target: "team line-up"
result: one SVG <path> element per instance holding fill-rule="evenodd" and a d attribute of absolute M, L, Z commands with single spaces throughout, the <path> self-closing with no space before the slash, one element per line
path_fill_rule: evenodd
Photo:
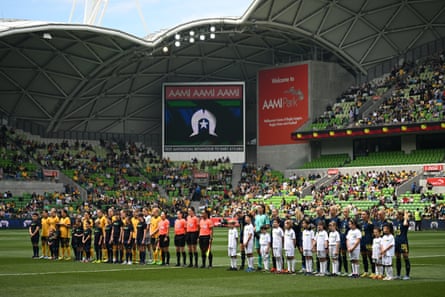
<path fill-rule="evenodd" d="M 348 276 L 352 278 L 367 277 L 386 280 L 401 279 L 406 280 L 410 279 L 410 265 L 408 240 L 409 212 L 399 211 L 395 220 L 386 219 L 385 210 L 379 211 L 377 219 L 372 222 L 368 211 L 362 211 L 358 219 L 350 217 L 350 211 L 347 207 L 343 209 L 342 218 L 332 211 L 329 218 L 320 212 L 313 218 L 304 218 L 298 222 L 288 219 L 282 220 L 274 210 L 270 217 L 264 213 L 265 209 L 264 205 L 258 205 L 255 210 L 248 213 L 238 212 L 234 218 L 228 222 L 227 240 L 228 256 L 230 260 L 229 270 L 261 271 L 281 274 L 296 273 L 296 249 L 300 253 L 302 260 L 302 271 L 305 275 L 328 276 Z M 63 208 L 58 215 L 56 209 L 33 214 L 29 230 L 33 251 L 33 258 L 60 260 L 71 260 L 71 248 L 74 254 L 74 261 L 99 263 L 142 264 L 170 265 L 170 238 L 169 234 L 170 222 L 165 213 L 156 208 L 128 211 L 109 208 L 107 214 L 98 209 L 94 221 L 86 211 L 82 217 L 75 218 L 73 225 L 67 211 Z M 174 243 L 176 250 L 176 266 L 211 268 L 213 263 L 213 255 L 211 249 L 213 238 L 213 223 L 207 211 L 203 210 L 198 217 L 191 206 L 185 219 L 183 212 L 177 211 L 174 227 Z M 405 263 L 405 275 L 401 277 L 402 255 Z M 201 265 L 198 267 L 198 244 L 201 252 Z M 393 272 L 393 257 L 396 257 L 396 276 Z M 254 266 L 254 250 L 258 257 L 256 270 Z M 360 275 L 360 255 L 364 272 Z M 39 257 L 39 240 L 41 240 L 42 254 Z M 238 268 L 237 259 L 241 254 L 241 264 Z M 349 275 L 348 259 L 352 270 Z M 187 244 L 188 258 L 185 248 Z"/>

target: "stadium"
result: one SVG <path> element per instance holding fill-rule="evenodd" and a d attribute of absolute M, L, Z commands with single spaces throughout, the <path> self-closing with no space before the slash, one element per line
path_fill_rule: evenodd
<path fill-rule="evenodd" d="M 64 290 L 69 296 L 106 294 L 110 296 L 134 295 L 152 290 L 166 296 L 236 296 L 289 295 L 338 296 L 355 292 L 411 296 L 416 295 L 438 296 L 443 288 L 443 233 L 445 218 L 445 124 L 443 107 L 445 60 L 445 2 L 438 0 L 343 0 L 254 0 L 242 16 L 199 19 L 141 38 L 125 32 L 96 25 L 5 19 L 0 19 L 0 115 L 1 119 L 0 156 L 0 259 L 1 292 L 11 296 L 49 296 L 43 289 Z M 358 219 L 366 211 L 376 223 L 380 212 L 394 222 L 400 212 L 409 216 L 410 255 L 413 271 L 411 281 L 378 282 L 365 276 L 355 281 L 348 278 L 314 278 L 300 274 L 283 274 L 227 272 L 227 223 L 240 213 L 250 213 L 263 205 L 268 216 L 276 212 L 282 220 L 289 219 L 297 225 L 305 218 L 325 217 L 328 221 L 346 208 Z M 96 220 L 99 210 L 149 211 L 158 208 L 167 213 L 173 228 L 177 211 L 184 212 L 190 207 L 209 212 L 214 229 L 212 249 L 214 261 L 212 270 L 142 265 L 124 266 L 30 259 L 31 247 L 27 230 L 32 228 L 32 213 L 67 210 L 72 223 L 87 212 Z M 169 250 L 176 265 L 174 246 L 171 242 Z M 296 252 L 298 271 L 304 262 Z M 26 280 L 27 287 L 21 286 L 18 278 Z"/>

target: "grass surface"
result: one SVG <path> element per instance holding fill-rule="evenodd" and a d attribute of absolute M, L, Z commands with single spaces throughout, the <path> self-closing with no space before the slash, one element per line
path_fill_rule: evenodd
<path fill-rule="evenodd" d="M 226 255 L 226 228 L 217 229 L 213 246 L 214 255 L 214 269 L 174 268 L 176 257 L 172 246 L 171 251 L 173 265 L 169 267 L 162 267 L 154 265 L 131 265 L 79 263 L 68 261 L 31 260 L 32 251 L 26 230 L 0 230 L 0 296 L 51 296 L 58 297 L 81 296 L 161 296 L 247 296 L 328 296 L 332 297 L 363 296 L 414 296 L 418 297 L 429 296 L 443 296 L 445 288 L 445 232 L 413 232 L 409 233 L 412 270 L 410 281 L 380 281 L 368 279 L 354 279 L 304 276 L 300 274 L 294 275 L 278 275 L 259 272 L 249 273 L 242 271 L 226 271 L 229 261 Z M 297 262 L 297 268 L 301 269 L 301 263 Z"/>

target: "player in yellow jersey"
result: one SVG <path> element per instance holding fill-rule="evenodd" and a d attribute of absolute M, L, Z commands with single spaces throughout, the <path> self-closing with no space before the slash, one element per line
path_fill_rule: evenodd
<path fill-rule="evenodd" d="M 62 258 L 66 260 L 70 260 L 71 258 L 71 253 L 69 245 L 69 241 L 70 241 L 69 237 L 71 225 L 71 221 L 66 210 L 62 208 L 61 213 L 61 217 L 59 221 L 60 235 L 61 256 L 58 258 L 60 259 Z"/>
<path fill-rule="evenodd" d="M 132 234 L 134 243 L 136 242 L 136 235 L 137 225 L 139 224 L 139 220 L 138 216 L 139 214 L 139 210 L 133 210 L 132 216 L 131 219 L 131 224 L 133 225 L 133 229 L 134 231 Z M 135 261 L 132 261 L 136 264 L 138 263 L 137 250 L 136 244 L 134 244 L 132 246 L 132 259 Z"/>
<path fill-rule="evenodd" d="M 47 223 L 49 226 L 49 232 L 53 231 L 52 230 L 56 231 L 57 229 L 57 235 L 58 233 L 60 237 L 60 232 L 58 231 L 59 223 L 59 218 L 57 214 L 57 212 L 55 208 L 52 208 L 49 213 L 49 217 L 48 218 Z M 52 246 L 53 251 L 59 251 L 60 238 L 58 237 L 57 236 L 58 240 L 54 240 Z"/>
<path fill-rule="evenodd" d="M 50 211 L 50 215 L 49 215 L 47 223 L 49 224 L 49 230 L 56 230 L 56 226 L 59 222 L 59 217 L 57 216 L 57 212 L 55 208 L 52 208 Z"/>
<path fill-rule="evenodd" d="M 102 232 L 102 238 L 105 239 L 106 234 L 105 233 L 105 228 L 107 224 L 107 218 L 104 213 L 100 208 L 98 211 L 97 209 L 97 217 L 99 221 L 99 227 Z M 107 260 L 104 255 L 107 255 L 107 250 L 105 244 L 102 244 L 102 255 L 103 259 L 99 259 L 99 261 L 107 262 Z M 104 243 L 105 241 L 103 239 L 103 241 Z"/>
<path fill-rule="evenodd" d="M 51 258 L 50 257 L 50 250 L 48 245 L 48 241 L 50 225 L 48 221 L 49 217 L 48 212 L 47 210 L 43 210 L 41 216 L 41 231 L 42 229 L 41 235 L 42 255 L 40 258 L 47 259 Z"/>
<path fill-rule="evenodd" d="M 160 248 L 158 244 L 159 234 L 159 224 L 161 220 L 159 208 L 154 208 L 152 211 L 152 215 L 150 223 L 150 232 L 151 244 L 153 252 L 153 264 L 162 264 L 160 260 Z"/>

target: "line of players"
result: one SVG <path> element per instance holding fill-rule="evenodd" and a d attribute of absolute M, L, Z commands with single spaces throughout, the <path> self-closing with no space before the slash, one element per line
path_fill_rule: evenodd
<path fill-rule="evenodd" d="M 238 215 L 241 261 L 240 269 L 244 269 L 246 258 L 248 262 L 247 272 L 254 271 L 253 262 L 253 250 L 255 246 L 258 257 L 258 270 L 269 270 L 269 253 L 272 257 L 271 272 L 295 272 L 295 248 L 299 251 L 302 257 L 302 273 L 311 274 L 315 269 L 318 275 L 327 275 L 332 262 L 331 275 L 348 275 L 348 254 L 352 270 L 351 277 L 359 277 L 359 257 L 361 253 L 364 272 L 361 277 L 383 278 L 382 265 L 386 266 L 387 279 L 391 279 L 391 265 L 381 264 L 386 256 L 396 256 L 397 279 L 401 277 L 401 255 L 405 261 L 406 274 L 403 279 L 410 279 L 409 247 L 407 238 L 409 213 L 399 212 L 394 222 L 386 219 L 384 210 L 379 211 L 376 222 L 371 222 L 368 211 L 363 211 L 358 222 L 351 218 L 349 208 L 344 208 L 342 219 L 337 215 L 335 207 L 331 207 L 329 217 L 325 217 L 321 208 L 317 208 L 317 217 L 310 219 L 306 218 L 297 223 L 290 220 L 281 220 L 274 209 L 270 218 L 264 213 L 265 207 L 260 204 L 255 211 L 246 216 L 239 211 Z M 123 263 L 130 264 L 134 262 L 165 265 L 170 264 L 169 243 L 169 222 L 165 214 L 154 208 L 150 214 L 147 208 L 140 213 L 134 210 L 132 218 L 126 211 L 117 212 L 110 208 L 106 216 L 101 210 L 97 210 L 97 218 L 94 223 L 87 212 L 82 219 L 77 218 L 71 228 L 71 222 L 66 211 L 62 209 L 59 218 L 54 208 L 50 213 L 43 211 L 41 221 L 35 213 L 29 229 L 34 254 L 33 258 L 39 258 L 39 233 L 41 228 L 41 234 L 43 258 L 71 260 L 68 229 L 71 229 L 71 247 L 77 261 L 91 261 L 93 246 L 96 258 L 93 262 Z M 201 267 L 205 267 L 207 256 L 211 267 L 213 258 L 210 247 L 213 235 L 213 225 L 206 212 L 202 212 L 200 220 L 195 214 L 193 209 L 189 209 L 187 219 L 183 219 L 183 214 L 178 211 L 174 230 L 177 261 L 177 266 L 181 266 L 181 256 L 185 267 L 187 262 L 185 248 L 187 242 L 189 257 L 189 267 L 198 267 L 198 257 L 197 246 L 199 241 L 202 260 Z M 238 238 L 234 238 L 235 223 L 230 225 L 229 232 L 229 256 L 231 260 L 230 270 L 237 270 L 236 259 Z M 382 253 L 382 235 L 395 234 L 394 242 L 386 252 Z M 317 268 L 313 269 L 312 253 L 316 254 Z M 283 243 L 287 265 L 285 270 L 282 255 Z M 329 234 L 325 229 L 325 224 L 329 225 Z M 269 233 L 270 220 L 273 224 Z M 312 229 L 313 225 L 317 228 L 316 233 Z M 140 253 L 136 260 L 136 251 Z M 341 274 L 342 266 L 345 272 Z"/>
<path fill-rule="evenodd" d="M 48 213 L 45 209 L 42 214 L 40 219 L 37 213 L 32 214 L 32 221 L 29 227 L 29 233 L 33 249 L 33 258 L 38 258 L 58 260 L 71 260 L 71 248 L 74 255 L 74 260 L 83 262 L 133 264 L 133 263 L 166 265 L 170 265 L 169 239 L 170 223 L 166 214 L 155 207 L 151 212 L 146 207 L 140 213 L 137 209 L 131 213 L 125 210 L 117 211 L 110 207 L 106 216 L 102 210 L 97 210 L 97 217 L 94 222 L 89 213 L 85 212 L 83 217 L 74 218 L 73 226 L 66 210 L 62 209 L 59 217 L 55 208 Z M 206 267 L 206 261 L 208 257 L 208 267 L 212 267 L 213 255 L 210 250 L 213 237 L 213 223 L 207 211 L 202 211 L 200 219 L 196 216 L 194 208 L 189 208 L 187 218 L 183 218 L 182 212 L 177 212 L 174 228 L 174 242 L 176 249 L 176 266 L 181 266 L 181 256 L 183 266 L 198 267 L 198 253 L 197 248 L 198 242 L 201 252 L 202 268 Z M 189 262 L 188 266 L 185 248 L 186 242 L 188 247 Z M 42 245 L 42 256 L 39 256 L 39 238 Z M 94 253 L 95 259 L 91 259 Z M 138 253 L 139 258 L 135 259 Z"/>
<path fill-rule="evenodd" d="M 308 275 L 326 276 L 347 275 L 353 278 L 364 277 L 388 280 L 397 279 L 410 280 L 410 266 L 408 241 L 409 213 L 401 211 L 397 212 L 397 218 L 393 221 L 386 219 L 384 210 L 378 211 L 378 219 L 373 222 L 370 219 L 370 213 L 366 210 L 361 212 L 358 220 L 350 218 L 350 208 L 344 208 L 342 219 L 337 214 L 337 207 L 330 207 L 330 217 L 325 217 L 321 208 L 317 208 L 317 216 L 312 219 L 306 218 L 297 223 L 289 219 L 281 220 L 278 216 L 276 211 L 269 220 L 264 221 L 263 206 L 259 206 L 257 212 L 246 215 L 240 214 L 237 221 L 233 220 L 229 222 L 228 241 L 228 255 L 230 259 L 230 265 L 229 270 L 238 270 L 237 263 L 237 243 L 240 238 L 241 265 L 239 269 L 243 270 L 247 258 L 247 272 L 255 271 L 253 264 L 253 251 L 255 245 L 258 255 L 258 270 L 280 273 L 295 273 L 295 249 L 299 251 L 302 257 L 302 272 Z M 405 262 L 406 275 L 401 277 L 402 255 Z M 393 275 L 392 264 L 395 255 L 397 276 Z M 361 254 L 364 272 L 360 275 L 360 256 Z M 348 274 L 348 257 L 351 264 L 352 273 Z M 316 258 L 316 269 L 313 268 L 313 254 Z M 268 228 L 271 220 L 273 228 Z M 273 260 L 270 268 L 269 258 Z M 283 267 L 286 259 L 287 269 Z M 236 226 L 240 225 L 239 234 Z M 345 272 L 341 273 L 342 265 Z"/>

